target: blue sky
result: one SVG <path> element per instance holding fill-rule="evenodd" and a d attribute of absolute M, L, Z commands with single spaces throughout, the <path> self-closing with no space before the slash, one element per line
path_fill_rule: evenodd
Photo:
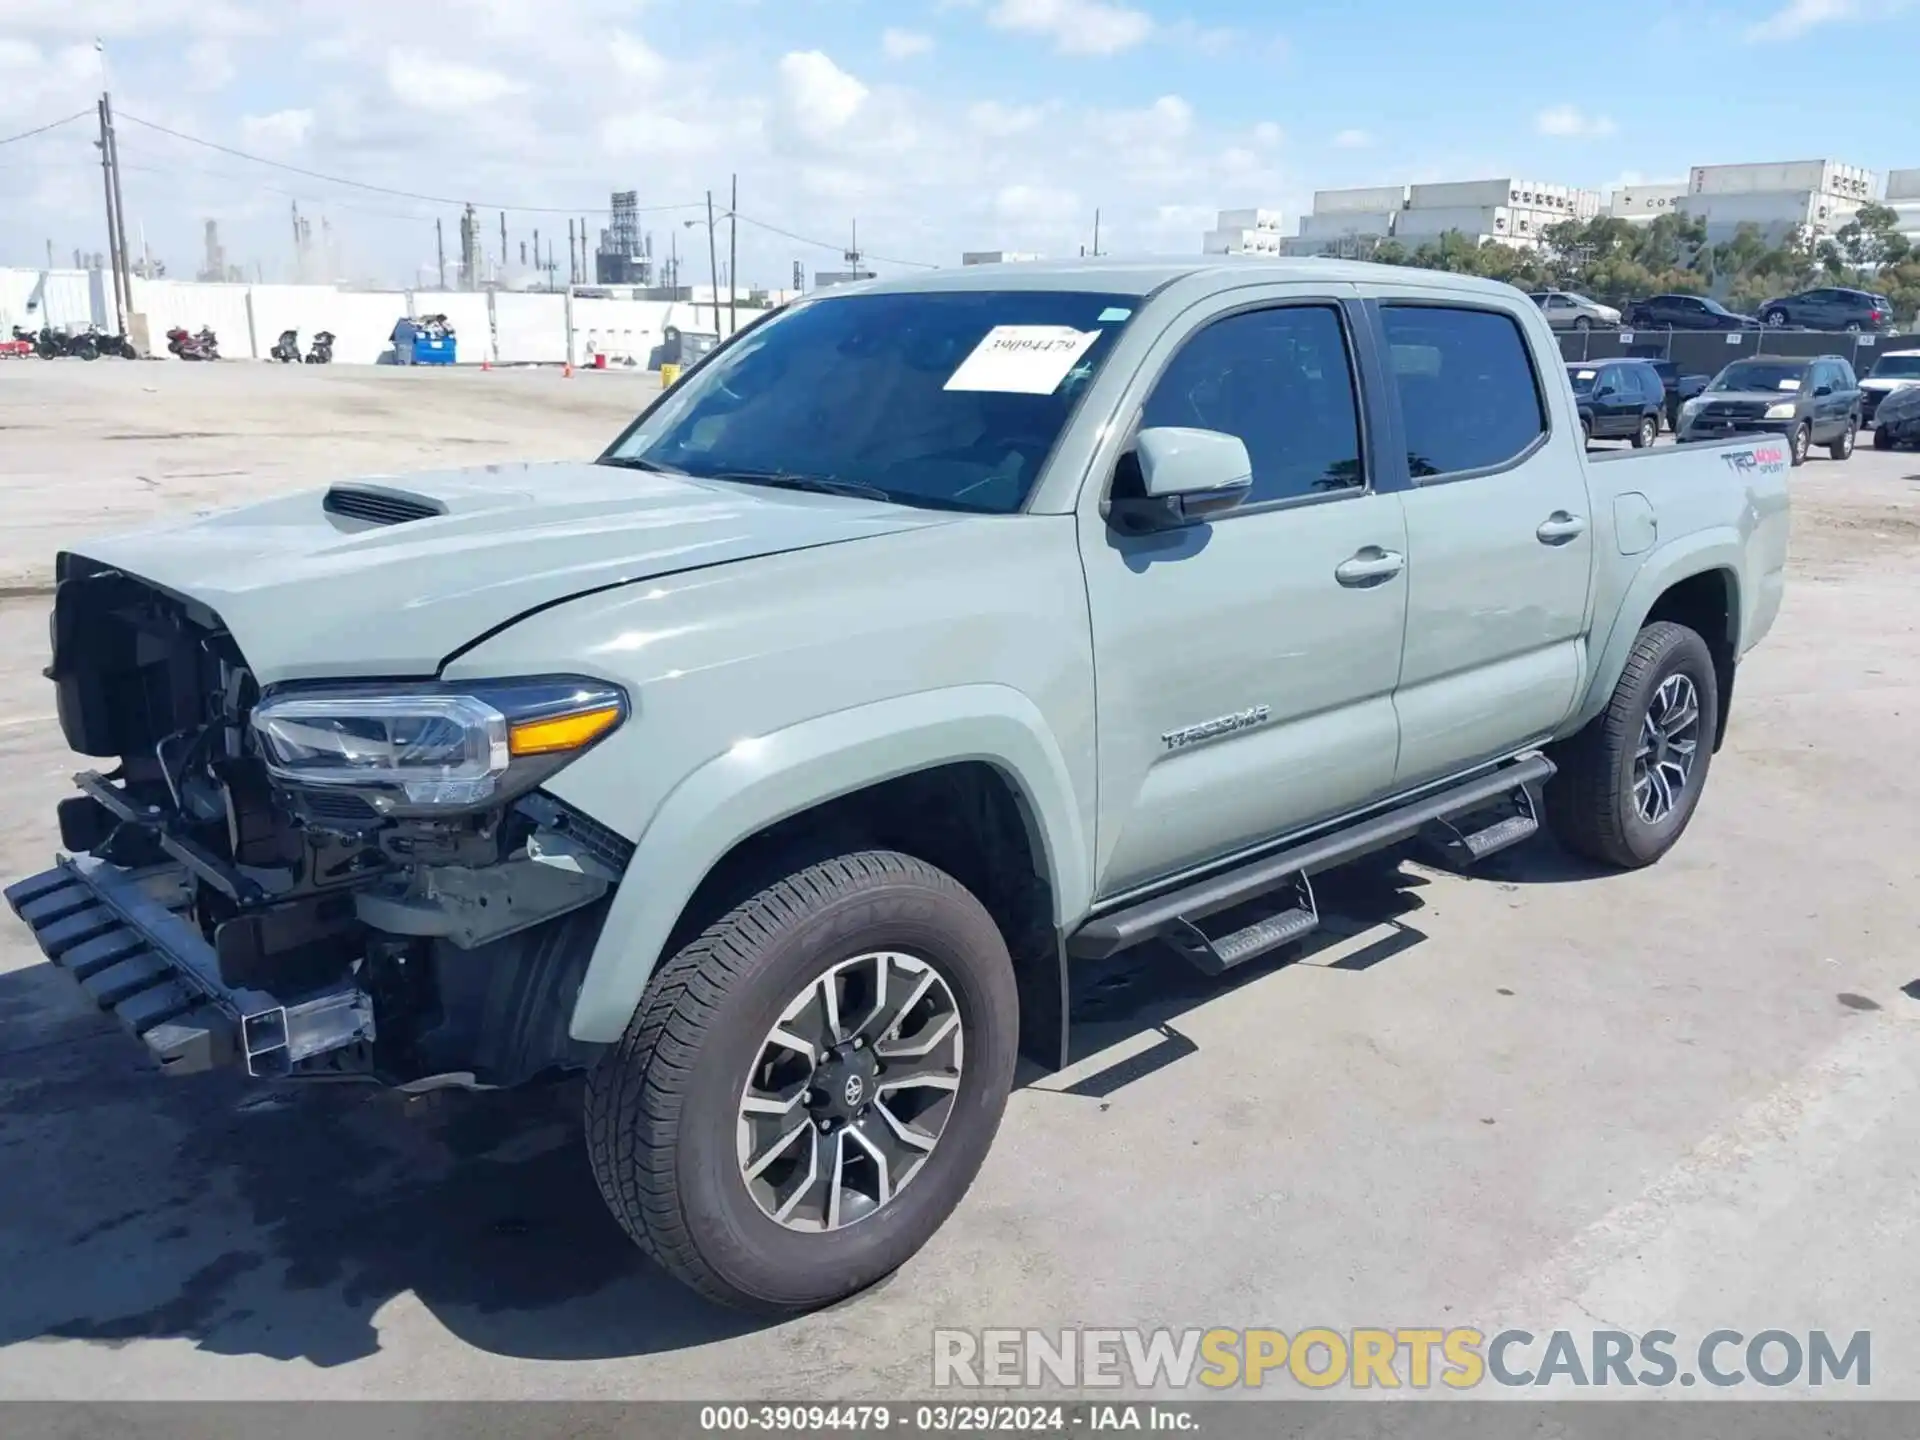
<path fill-rule="evenodd" d="M 1249 0 L 282 0 L 0 0 L 0 137 L 89 108 L 99 83 L 101 36 L 119 110 L 129 218 L 177 274 L 198 266 L 204 219 L 218 219 L 230 258 L 278 279 L 291 272 L 290 203 L 328 224 L 340 273 L 393 283 L 434 264 L 433 219 L 454 236 L 456 205 L 363 191 L 264 167 L 165 135 L 138 120 L 306 169 L 481 207 L 489 251 L 498 251 L 498 206 L 509 206 L 509 260 L 537 226 L 545 243 L 616 188 L 638 188 L 644 205 L 685 205 L 741 176 L 742 278 L 783 284 L 795 260 L 831 269 L 836 255 L 761 226 L 838 244 L 857 218 L 864 249 L 895 261 L 954 264 L 963 248 L 1075 253 L 1101 210 L 1103 250 L 1193 252 L 1218 207 L 1280 207 L 1290 230 L 1316 187 L 1504 175 L 1605 188 L 1624 180 L 1682 178 L 1691 163 L 1831 157 L 1878 170 L 1920 164 L 1920 125 L 1869 65 L 1831 61 L 1891 52 L 1898 0 L 1753 0 L 1749 3 L 1438 6 L 1413 0 L 1353 0 L 1282 8 Z M 0 149 L 0 263 L 30 263 L 103 247 L 99 176 L 85 121 Z M 698 209 L 649 215 L 662 253 L 670 233 L 705 256 Z"/>

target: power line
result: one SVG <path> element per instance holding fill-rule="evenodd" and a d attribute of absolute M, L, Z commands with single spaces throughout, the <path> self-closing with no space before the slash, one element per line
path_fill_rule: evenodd
<path fill-rule="evenodd" d="M 743 214 L 737 214 L 739 221 L 794 241 L 837 253 L 845 254 L 846 246 L 837 242 L 830 242 L 807 237 Z M 864 258 L 891 264 L 923 269 L 933 270 L 941 267 L 927 262 L 901 259 L 870 252 L 862 252 Z"/>
<path fill-rule="evenodd" d="M 236 148 L 183 133 L 122 111 L 119 117 L 161 134 L 241 159 L 328 183 L 396 197 L 444 205 L 473 205 L 478 209 L 511 211 L 516 213 L 579 215 L 583 209 L 592 214 L 609 213 L 606 207 L 555 207 L 471 201 L 404 190 L 327 174 L 243 151 Z M 701 201 L 641 208 L 646 212 L 664 212 L 701 208 Z"/>
<path fill-rule="evenodd" d="M 93 114 L 93 110 L 84 110 L 59 120 L 54 121 L 0 140 L 0 145 L 9 144 L 35 136 L 87 117 Z"/>

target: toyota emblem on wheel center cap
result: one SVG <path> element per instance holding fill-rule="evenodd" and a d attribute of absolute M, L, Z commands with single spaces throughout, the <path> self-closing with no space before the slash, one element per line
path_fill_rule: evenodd
<path fill-rule="evenodd" d="M 846 1080 L 843 1092 L 845 1103 L 850 1107 L 859 1105 L 864 1095 L 864 1082 L 862 1077 L 858 1075 L 852 1075 Z"/>

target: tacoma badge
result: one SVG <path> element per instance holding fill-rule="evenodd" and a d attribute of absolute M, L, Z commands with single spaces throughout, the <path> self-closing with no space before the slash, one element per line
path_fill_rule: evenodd
<path fill-rule="evenodd" d="M 1268 705 L 1258 705 L 1249 709 L 1195 725 L 1167 732 L 1161 737 L 1168 750 L 1177 750 L 1207 740 L 1253 728 L 1266 723 L 1271 715 Z"/>

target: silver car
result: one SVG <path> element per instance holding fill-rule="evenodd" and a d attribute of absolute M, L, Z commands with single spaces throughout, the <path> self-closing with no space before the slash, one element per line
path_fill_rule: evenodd
<path fill-rule="evenodd" d="M 1531 293 L 1529 297 L 1542 311 L 1553 330 L 1585 331 L 1596 328 L 1613 328 L 1621 324 L 1621 311 L 1574 292 L 1550 290 Z"/>

